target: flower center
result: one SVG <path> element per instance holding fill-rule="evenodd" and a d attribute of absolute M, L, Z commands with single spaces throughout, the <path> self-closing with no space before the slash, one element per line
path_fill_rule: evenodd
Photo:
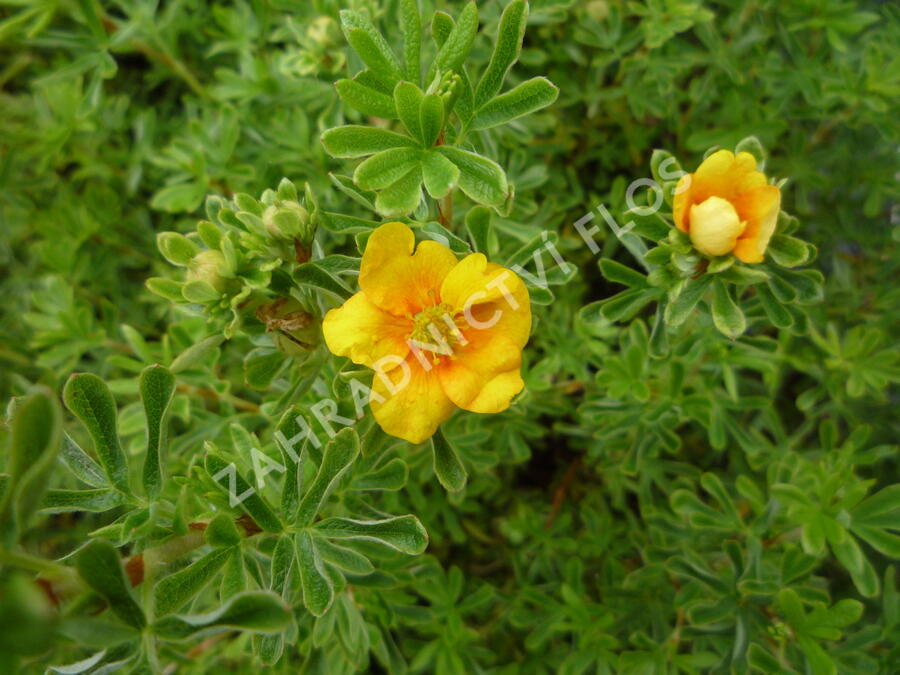
<path fill-rule="evenodd" d="M 746 226 L 746 222 L 742 222 L 735 208 L 728 200 L 715 196 L 711 196 L 702 203 L 693 205 L 690 212 L 690 226 L 689 235 L 695 248 L 705 254 L 715 256 L 723 255 L 732 251 L 738 238 Z"/>
<path fill-rule="evenodd" d="M 413 347 L 433 354 L 432 360 L 436 363 L 440 362 L 439 354 L 452 358 L 456 347 L 468 343 L 460 329 L 465 320 L 463 316 L 457 315 L 449 305 L 442 303 L 422 309 L 417 315 L 408 317 L 413 321 L 413 327 L 407 338 L 411 343 Z"/>

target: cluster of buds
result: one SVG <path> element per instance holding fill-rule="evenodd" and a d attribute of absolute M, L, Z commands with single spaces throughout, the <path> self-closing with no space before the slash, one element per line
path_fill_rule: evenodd
<path fill-rule="evenodd" d="M 146 282 L 150 290 L 180 305 L 198 306 L 213 320 L 224 322 L 224 335 L 229 338 L 250 319 L 258 318 L 268 327 L 267 320 L 256 315 L 260 308 L 279 299 L 272 287 L 273 275 L 284 269 L 282 277 L 289 278 L 292 266 L 309 261 L 316 228 L 316 205 L 309 188 L 302 197 L 290 181 L 283 179 L 276 190 L 266 190 L 258 200 L 246 194 L 237 194 L 232 201 L 209 196 L 206 206 L 208 220 L 200 221 L 195 231 L 186 235 L 174 232 L 161 232 L 157 238 L 158 249 L 169 262 L 185 269 L 184 281 L 153 277 Z M 299 340 L 304 344 L 316 344 L 311 335 Z M 280 289 L 286 294 L 290 293 L 290 287 Z"/>
<path fill-rule="evenodd" d="M 346 56 L 343 49 L 341 30 L 336 20 L 329 16 L 320 16 L 310 22 L 303 33 L 299 28 L 291 26 L 293 36 L 300 45 L 300 49 L 284 56 L 280 64 L 280 70 L 286 74 L 304 76 L 313 76 L 321 74 L 333 75 L 343 71 L 346 65 Z"/>
<path fill-rule="evenodd" d="M 462 79 L 460 75 L 452 71 L 448 71 L 436 76 L 427 93 L 436 93 L 443 99 L 445 115 L 445 118 L 449 117 L 462 91 Z"/>

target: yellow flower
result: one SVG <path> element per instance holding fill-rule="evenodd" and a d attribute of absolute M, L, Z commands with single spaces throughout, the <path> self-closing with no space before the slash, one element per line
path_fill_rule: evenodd
<path fill-rule="evenodd" d="M 323 334 L 329 351 L 376 370 L 369 401 L 377 422 L 387 433 L 417 444 L 429 438 L 456 407 L 479 413 L 495 413 L 506 409 L 524 385 L 520 375 L 521 353 L 532 327 L 528 290 L 516 274 L 474 252 L 459 262 L 449 248 L 432 240 L 415 245 L 413 230 L 399 222 L 382 224 L 370 235 L 361 264 L 358 292 L 337 309 L 330 310 L 323 321 Z"/>
<path fill-rule="evenodd" d="M 719 150 L 704 160 L 695 173 L 682 176 L 677 185 L 673 208 L 673 216 L 677 228 L 689 234 L 694 247 L 701 252 L 713 256 L 725 255 L 730 252 L 747 264 L 762 262 L 769 241 L 774 232 L 780 208 L 780 188 L 769 184 L 764 174 L 757 170 L 754 156 L 744 151 L 736 155 L 726 150 Z"/>

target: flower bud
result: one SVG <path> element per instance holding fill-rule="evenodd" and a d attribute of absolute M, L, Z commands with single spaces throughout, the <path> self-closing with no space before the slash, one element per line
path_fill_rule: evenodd
<path fill-rule="evenodd" d="M 587 14 L 594 20 L 598 22 L 604 21 L 609 15 L 610 11 L 609 3 L 605 0 L 592 0 L 587 3 L 586 10 Z"/>
<path fill-rule="evenodd" d="M 310 238 L 310 220 L 308 211 L 296 201 L 280 201 L 265 209 L 262 218 L 265 229 L 272 238 L 289 240 L 297 238 L 305 241 Z"/>
<path fill-rule="evenodd" d="M 774 233 L 780 209 L 780 187 L 769 183 L 765 175 L 757 169 L 757 161 L 754 155 L 743 151 L 735 154 L 727 150 L 719 150 L 707 157 L 694 173 L 681 176 L 674 192 L 673 207 L 673 219 L 679 231 L 689 235 L 695 250 L 707 255 L 718 256 L 732 253 L 744 263 L 759 263 L 763 261 L 769 241 Z"/>
<path fill-rule="evenodd" d="M 337 22 L 329 16 L 320 16 L 313 20 L 310 24 L 307 30 L 307 37 L 313 43 L 323 48 L 338 47 L 341 43 L 341 33 Z"/>
<path fill-rule="evenodd" d="M 732 251 L 738 238 L 742 233 L 746 225 L 740 218 L 734 206 L 727 200 L 713 195 L 701 203 L 693 205 L 690 210 L 690 221 L 691 225 L 689 233 L 692 243 L 697 250 L 707 255 L 714 256 L 724 255 Z"/>
<path fill-rule="evenodd" d="M 220 293 L 225 290 L 226 280 L 221 274 L 226 265 L 225 259 L 221 252 L 214 250 L 204 250 L 199 253 L 190 261 L 186 278 L 187 282 L 196 281 L 203 281 L 207 283 Z"/>

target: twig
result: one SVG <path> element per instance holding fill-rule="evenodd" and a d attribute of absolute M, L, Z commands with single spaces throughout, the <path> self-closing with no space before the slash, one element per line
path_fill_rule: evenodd
<path fill-rule="evenodd" d="M 561 508 L 566 496 L 569 487 L 581 465 L 581 458 L 576 456 L 571 462 L 560 484 L 555 491 L 550 513 L 544 525 L 545 529 L 550 529 L 554 522 Z"/>

